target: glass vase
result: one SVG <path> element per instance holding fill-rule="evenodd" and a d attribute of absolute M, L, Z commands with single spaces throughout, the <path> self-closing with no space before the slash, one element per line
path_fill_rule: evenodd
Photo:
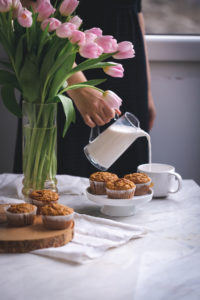
<path fill-rule="evenodd" d="M 35 104 L 23 101 L 23 106 L 23 172 L 24 176 L 23 181 L 23 186 L 22 193 L 26 196 L 28 196 L 32 190 L 45 189 L 50 189 L 57 192 L 57 183 L 56 179 L 57 167 L 57 153 L 56 149 L 57 141 L 57 128 L 56 124 L 57 110 L 57 103 L 41 104 Z"/>

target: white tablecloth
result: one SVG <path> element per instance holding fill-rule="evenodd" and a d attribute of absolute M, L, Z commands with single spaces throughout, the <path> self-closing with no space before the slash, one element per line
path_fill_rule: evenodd
<path fill-rule="evenodd" d="M 87 265 L 76 265 L 60 260 L 28 254 L 0 254 L 0 298 L 4 300 L 13 299 L 17 300 L 56 299 L 88 300 L 92 299 L 99 300 L 147 300 L 176 300 L 200 300 L 200 187 L 192 180 L 183 180 L 183 188 L 179 193 L 171 195 L 165 199 L 154 199 L 142 208 L 133 217 L 113 218 L 111 219 L 130 224 L 141 225 L 149 229 L 148 235 L 144 238 L 133 240 L 123 246 L 107 251 L 103 256 Z M 109 218 L 101 214 L 98 206 L 88 200 L 84 194 L 84 190 L 88 183 L 87 179 L 81 178 L 68 177 L 73 187 L 73 180 L 80 180 L 84 182 L 83 189 L 76 195 L 66 194 L 63 189 L 60 202 L 74 208 L 76 212 L 100 217 Z M 0 199 L 8 197 L 18 197 L 13 184 L 16 175 L 12 174 L 10 183 L 13 188 L 12 193 L 2 195 L 0 188 Z M 57 182 L 63 182 L 64 176 L 60 175 Z M 0 177 L 0 182 L 2 185 L 4 173 Z"/>

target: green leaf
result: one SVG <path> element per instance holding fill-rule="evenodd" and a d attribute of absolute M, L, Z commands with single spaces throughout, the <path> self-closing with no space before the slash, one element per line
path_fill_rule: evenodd
<path fill-rule="evenodd" d="M 95 68 L 95 65 L 104 60 L 110 57 L 116 53 L 115 51 L 114 53 L 110 53 L 102 54 L 99 58 L 93 59 L 88 59 L 84 61 L 78 65 L 74 68 L 72 70 L 69 75 L 70 76 L 75 73 L 79 71 L 82 71 L 87 70 L 91 68 Z M 98 69 L 98 66 L 97 67 Z"/>
<path fill-rule="evenodd" d="M 3 102 L 6 108 L 12 113 L 18 117 L 22 117 L 22 113 L 20 108 L 18 104 L 15 96 L 14 89 L 11 85 L 4 85 L 1 89 L 1 94 Z"/>
<path fill-rule="evenodd" d="M 0 70 L 0 84 L 3 85 L 8 84 L 13 86 L 14 87 L 19 89 L 19 85 L 15 75 L 14 74 L 9 72 L 5 70 Z"/>
<path fill-rule="evenodd" d="M 71 99 L 63 95 L 57 95 L 57 96 L 62 104 L 66 119 L 63 131 L 63 135 L 62 136 L 64 137 L 71 123 L 71 122 L 75 123 L 75 112 L 73 104 Z"/>
<path fill-rule="evenodd" d="M 56 73 L 52 80 L 52 81 L 49 88 L 49 97 L 51 97 L 57 94 L 60 89 L 64 84 L 66 82 L 66 78 L 68 73 L 71 69 L 75 60 L 76 54 L 75 56 L 75 53 L 66 57 L 64 62 L 63 64 Z"/>
<path fill-rule="evenodd" d="M 106 81 L 108 79 L 93 79 L 95 80 L 91 80 L 83 82 L 68 86 L 62 90 L 61 89 L 60 94 L 62 94 L 67 91 L 70 90 L 72 90 L 80 88 L 87 87 L 95 89 L 103 93 L 103 92 L 104 91 L 99 88 L 95 87 L 95 85 L 101 84 L 101 83 Z"/>
<path fill-rule="evenodd" d="M 26 57 L 19 76 L 19 81 L 21 86 L 23 90 L 22 89 L 23 96 L 26 101 L 34 102 L 38 102 L 40 99 L 40 86 L 41 84 L 39 74 L 39 69 L 37 57 L 32 53 L 30 54 L 32 55 L 27 55 Z"/>
<path fill-rule="evenodd" d="M 100 62 L 98 63 L 94 64 L 96 65 L 91 65 L 88 69 L 105 68 L 104 67 L 110 66 L 114 66 L 117 64 L 113 62 L 114 63 L 108 62 Z"/>
<path fill-rule="evenodd" d="M 85 84 L 89 85 L 94 86 L 98 85 L 106 81 L 108 79 L 91 79 L 93 80 L 89 80 L 84 82 L 82 82 L 78 84 L 84 85 Z"/>
<path fill-rule="evenodd" d="M 19 73 L 22 63 L 24 59 L 24 51 L 23 46 L 25 35 L 24 33 L 20 38 L 16 48 L 15 60 L 15 64 L 16 72 Z"/>
<path fill-rule="evenodd" d="M 40 77 L 43 83 L 46 79 L 50 70 L 55 63 L 56 55 L 57 52 L 59 48 L 62 49 L 61 45 L 59 44 L 63 41 L 58 41 L 60 40 L 55 38 L 53 41 L 49 42 L 49 44 L 46 50 L 46 53 L 42 61 L 42 65 L 40 71 Z"/>
<path fill-rule="evenodd" d="M 39 42 L 39 44 L 37 56 L 39 57 L 42 51 L 44 46 L 48 40 L 49 39 L 49 35 L 48 31 L 50 24 L 48 24 L 45 29 L 40 35 Z M 40 34 L 40 31 L 39 32 Z"/>

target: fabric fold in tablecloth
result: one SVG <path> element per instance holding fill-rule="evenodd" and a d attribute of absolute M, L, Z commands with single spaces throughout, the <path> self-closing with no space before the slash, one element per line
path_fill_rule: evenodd
<path fill-rule="evenodd" d="M 105 251 L 111 248 L 120 246 L 128 242 L 129 240 L 139 238 L 144 236 L 148 232 L 145 228 L 138 226 L 131 225 L 107 219 L 94 217 L 86 215 L 75 213 L 75 228 L 74 237 L 72 241 L 64 246 L 56 248 L 48 248 L 32 251 L 31 253 L 60 259 L 72 262 L 81 264 L 86 263 L 90 261 L 103 255 Z"/>

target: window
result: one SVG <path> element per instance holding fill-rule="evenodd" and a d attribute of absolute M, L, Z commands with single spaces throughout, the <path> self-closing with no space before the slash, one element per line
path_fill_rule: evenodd
<path fill-rule="evenodd" d="M 200 0 L 143 0 L 142 2 L 143 12 L 145 20 L 145 29 L 147 34 L 183 34 L 200 35 Z"/>

